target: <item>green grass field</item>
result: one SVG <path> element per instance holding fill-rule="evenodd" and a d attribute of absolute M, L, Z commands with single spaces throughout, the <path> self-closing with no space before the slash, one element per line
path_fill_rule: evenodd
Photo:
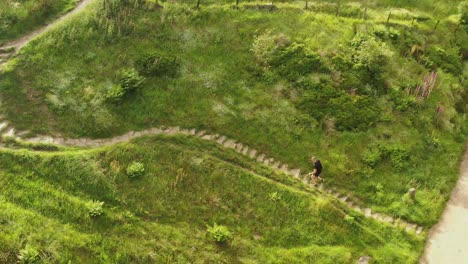
<path fill-rule="evenodd" d="M 7 66 L 0 80 L 3 115 L 19 130 L 31 130 L 30 134 L 47 134 L 74 137 L 104 138 L 156 126 L 176 126 L 201 129 L 228 136 L 285 163 L 310 172 L 309 156 L 314 155 L 323 161 L 325 184 L 357 197 L 365 207 L 430 228 L 438 220 L 457 178 L 458 164 L 468 132 L 467 55 L 467 1 L 310 1 L 306 11 L 304 2 L 274 2 L 275 8 L 264 2 L 241 2 L 238 9 L 233 8 L 234 2 L 201 2 L 200 10 L 194 8 L 196 2 L 131 1 L 94 1 L 87 9 L 43 34 L 23 48 Z M 5 219 L 22 219 L 23 226 L 12 228 L 0 241 L 6 259 L 10 259 L 28 244 L 41 252 L 41 258 L 51 262 L 71 259 L 76 262 L 107 263 L 153 262 L 167 263 L 353 263 L 361 255 L 370 254 L 377 263 L 416 263 L 424 242 L 394 229 L 357 216 L 351 221 L 345 209 L 292 181 L 239 157 L 193 139 L 177 138 L 147 138 L 131 143 L 99 150 L 64 149 L 54 154 L 38 153 L 20 150 L 2 152 L 2 194 Z M 220 246 L 205 239 L 206 226 L 216 223 L 228 226 L 235 238 L 229 246 Z M 129 180 L 124 172 L 131 160 L 142 160 L 148 172 L 141 179 Z M 93 200 L 104 201 L 104 216 L 95 218 L 87 217 L 89 204 Z M 415 202 L 405 194 L 412 186 L 418 190 Z M 49 237 L 49 229 L 63 229 L 63 236 Z M 36 236 L 31 235 L 42 226 L 47 227 Z M 61 241 L 52 249 L 47 241 Z M 27 244 L 23 240 L 24 234 L 31 234 Z M 40 202 L 45 194 L 48 202 Z"/>
<path fill-rule="evenodd" d="M 37 251 L 41 263 L 61 263 L 69 261 L 74 263 L 354 263 L 359 256 L 369 254 L 382 263 L 416 263 L 423 240 L 398 229 L 383 225 L 346 210 L 336 202 L 309 190 L 296 187 L 294 183 L 281 183 L 282 176 L 257 165 L 233 152 L 220 149 L 209 143 L 184 137 L 149 137 L 107 148 L 89 151 L 70 150 L 50 153 L 21 150 L 1 150 L 0 155 L 1 208 L 0 223 L 3 231 L 0 237 L 0 263 L 11 263 L 20 250 Z M 206 229 L 215 223 L 226 226 L 233 233 L 233 239 L 227 244 L 217 244 L 208 238 Z M 137 178 L 128 178 L 126 168 L 133 160 L 144 164 L 145 174 Z M 92 201 L 104 201 L 102 216 L 89 216 Z"/>

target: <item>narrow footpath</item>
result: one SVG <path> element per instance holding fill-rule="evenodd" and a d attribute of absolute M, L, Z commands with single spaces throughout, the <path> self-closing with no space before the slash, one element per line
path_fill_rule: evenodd
<path fill-rule="evenodd" d="M 460 177 L 455 188 L 453 189 L 451 197 L 438 224 L 433 227 L 429 233 L 428 239 L 426 243 L 425 251 L 420 261 L 420 264 L 468 264 L 468 145 L 460 168 Z"/>
<path fill-rule="evenodd" d="M 42 27 L 36 30 L 29 33 L 18 39 L 8 43 L 4 45 L 5 47 L 14 48 L 14 51 L 17 52 L 33 39 L 62 21 L 79 12 L 84 9 L 87 5 L 91 3 L 92 0 L 79 0 L 76 6 L 71 10 L 67 13 L 57 19 L 52 21 L 45 26 Z"/>

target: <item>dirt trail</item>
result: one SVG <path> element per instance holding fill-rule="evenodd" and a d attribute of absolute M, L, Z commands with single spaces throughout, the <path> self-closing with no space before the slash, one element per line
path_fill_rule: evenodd
<path fill-rule="evenodd" d="M 59 23 L 64 20 L 80 11 L 85 8 L 88 4 L 92 2 L 92 0 L 81 0 L 74 9 L 73 9 L 59 18 L 40 28 L 32 32 L 31 32 L 20 38 L 5 44 L 4 47 L 13 47 L 15 48 L 15 52 L 17 52 L 29 42 L 37 36 L 54 26 L 55 24 Z"/>
<path fill-rule="evenodd" d="M 464 264 L 468 263 L 468 144 L 464 156 L 460 169 L 460 177 L 455 188 L 453 189 L 452 194 L 439 223 L 432 228 L 429 234 L 424 254 L 420 260 L 420 264 Z"/>

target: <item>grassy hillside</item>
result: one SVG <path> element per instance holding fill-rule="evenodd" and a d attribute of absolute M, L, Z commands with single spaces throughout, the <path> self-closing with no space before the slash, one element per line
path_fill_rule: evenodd
<path fill-rule="evenodd" d="M 24 0 L 20 1 L 8 0 L 2 0 L 0 3 L 0 44 L 18 37 L 42 25 L 47 21 L 68 10 L 76 4 L 77 0 Z"/>
<path fill-rule="evenodd" d="M 17 128 L 32 130 L 32 133 L 58 133 L 70 136 L 106 137 L 158 125 L 204 128 L 215 133 L 224 134 L 306 171 L 310 169 L 309 155 L 316 154 L 324 162 L 327 184 L 351 193 L 376 210 L 427 226 L 435 223 L 457 177 L 457 164 L 468 129 L 466 118 L 468 92 L 464 82 L 468 74 L 461 54 L 466 54 L 466 34 L 459 25 L 461 1 L 378 2 L 310 2 L 310 10 L 304 10 L 302 2 L 278 3 L 276 11 L 264 10 L 251 2 L 232 10 L 231 3 L 202 6 L 200 10 L 193 9 L 193 4 L 164 4 L 161 6 L 152 1 L 136 1 L 127 4 L 97 1 L 87 11 L 71 21 L 60 25 L 23 49 L 21 53 L 9 66 L 0 83 L 5 103 L 2 109 Z M 419 190 L 415 204 L 403 196 L 411 186 Z M 387 24 L 391 2 L 395 4 Z"/>
<path fill-rule="evenodd" d="M 253 163 L 232 151 L 224 151 L 209 143 L 183 137 L 151 137 L 108 148 L 90 151 L 71 150 L 47 153 L 24 150 L 0 150 L 0 208 L 0 263 L 13 263 L 18 254 L 41 263 L 160 263 L 354 263 L 361 255 L 370 255 L 378 263 L 416 263 L 423 241 L 398 229 L 383 225 L 346 210 L 337 203 L 311 190 L 302 190 L 293 183 L 284 184 L 279 182 L 287 179 Z M 215 223 L 225 226 L 232 232 L 233 239 L 224 244 L 215 243 L 207 234 L 207 228 Z M 144 174 L 136 178 L 128 178 L 127 168 L 134 160 L 144 164 Z M 97 209 L 96 202 L 104 202 L 102 211 Z M 91 216 L 90 211 L 103 213 L 98 216 Z"/>

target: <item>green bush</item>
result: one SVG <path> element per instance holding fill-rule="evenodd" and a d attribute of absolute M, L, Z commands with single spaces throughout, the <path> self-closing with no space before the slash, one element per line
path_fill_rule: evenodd
<path fill-rule="evenodd" d="M 365 151 L 362 158 L 363 162 L 370 167 L 374 167 L 380 162 L 382 158 L 382 154 L 380 150 L 378 149 L 369 149 Z"/>
<path fill-rule="evenodd" d="M 125 92 L 121 85 L 112 85 L 105 95 L 105 99 L 109 101 L 116 102 L 120 101 L 124 96 L 125 94 Z"/>
<path fill-rule="evenodd" d="M 389 93 L 390 99 L 392 100 L 395 109 L 401 111 L 405 111 L 409 109 L 411 107 L 416 105 L 416 101 L 415 97 L 409 95 L 405 92 L 398 89 L 392 88 Z"/>
<path fill-rule="evenodd" d="M 358 33 L 353 39 L 350 43 L 352 51 L 351 52 L 351 58 L 355 68 L 360 69 L 365 69 L 369 71 L 377 73 L 382 70 L 385 65 L 387 65 L 389 59 L 393 54 L 389 47 L 383 42 L 379 41 L 371 35 L 366 34 Z"/>
<path fill-rule="evenodd" d="M 311 52 L 307 52 L 304 44 L 295 42 L 283 49 L 278 49 L 274 54 L 271 60 L 270 64 L 272 67 L 280 76 L 292 81 L 296 80 L 302 76 L 314 71 L 321 69 L 322 65 L 320 57 L 318 54 Z"/>
<path fill-rule="evenodd" d="M 463 64 L 462 62 L 459 48 L 456 47 L 447 49 L 442 48 L 441 46 L 435 45 L 427 49 L 425 53 L 422 57 L 422 61 L 423 61 L 426 67 L 430 68 L 435 67 L 433 66 L 442 68 L 446 72 L 454 74 L 456 76 L 463 74 Z"/>
<path fill-rule="evenodd" d="M 103 208 L 104 202 L 97 201 L 93 201 L 88 203 L 88 212 L 89 216 L 94 217 L 95 217 L 99 216 L 103 214 Z"/>
<path fill-rule="evenodd" d="M 343 91 L 338 90 L 325 83 L 318 84 L 307 81 L 303 81 L 299 86 L 303 91 L 301 99 L 298 103 L 298 108 L 315 118 L 323 121 L 325 117 L 334 117 L 336 129 L 342 131 L 349 130 L 364 131 L 373 126 L 380 121 L 380 109 L 373 98 L 368 96 L 350 95 Z"/>
<path fill-rule="evenodd" d="M 136 91 L 142 85 L 145 80 L 145 78 L 139 75 L 139 73 L 134 69 L 132 68 L 121 71 L 118 84 L 113 85 L 109 87 L 104 96 L 107 101 L 113 102 L 117 102 L 122 100 L 128 93 Z"/>
<path fill-rule="evenodd" d="M 144 164 L 137 162 L 133 161 L 127 168 L 127 176 L 130 178 L 137 178 L 143 176 L 145 172 Z"/>
<path fill-rule="evenodd" d="M 138 69 L 141 74 L 148 77 L 176 77 L 179 71 L 180 65 L 176 57 L 169 56 L 156 52 L 149 54 L 144 56 L 137 61 Z"/>
<path fill-rule="evenodd" d="M 24 249 L 20 250 L 20 253 L 18 257 L 20 261 L 20 263 L 29 264 L 38 263 L 40 258 L 39 253 L 36 249 L 32 247 L 27 244 Z"/>
<path fill-rule="evenodd" d="M 398 170 L 403 170 L 403 169 L 408 167 L 410 159 L 409 150 L 405 147 L 399 144 L 394 144 L 390 145 L 380 145 L 380 151 L 382 152 L 382 156 L 386 158 L 389 158 L 391 162 L 393 167 L 394 167 Z"/>
<path fill-rule="evenodd" d="M 218 243 L 226 243 L 231 240 L 233 238 L 232 234 L 227 227 L 222 225 L 217 225 L 216 223 L 212 226 L 208 226 L 207 229 L 208 236 L 213 240 Z"/>
<path fill-rule="evenodd" d="M 143 83 L 145 79 L 145 78 L 139 75 L 138 71 L 134 70 L 136 69 L 131 68 L 123 71 L 121 73 L 119 84 L 125 93 L 137 90 Z"/>

